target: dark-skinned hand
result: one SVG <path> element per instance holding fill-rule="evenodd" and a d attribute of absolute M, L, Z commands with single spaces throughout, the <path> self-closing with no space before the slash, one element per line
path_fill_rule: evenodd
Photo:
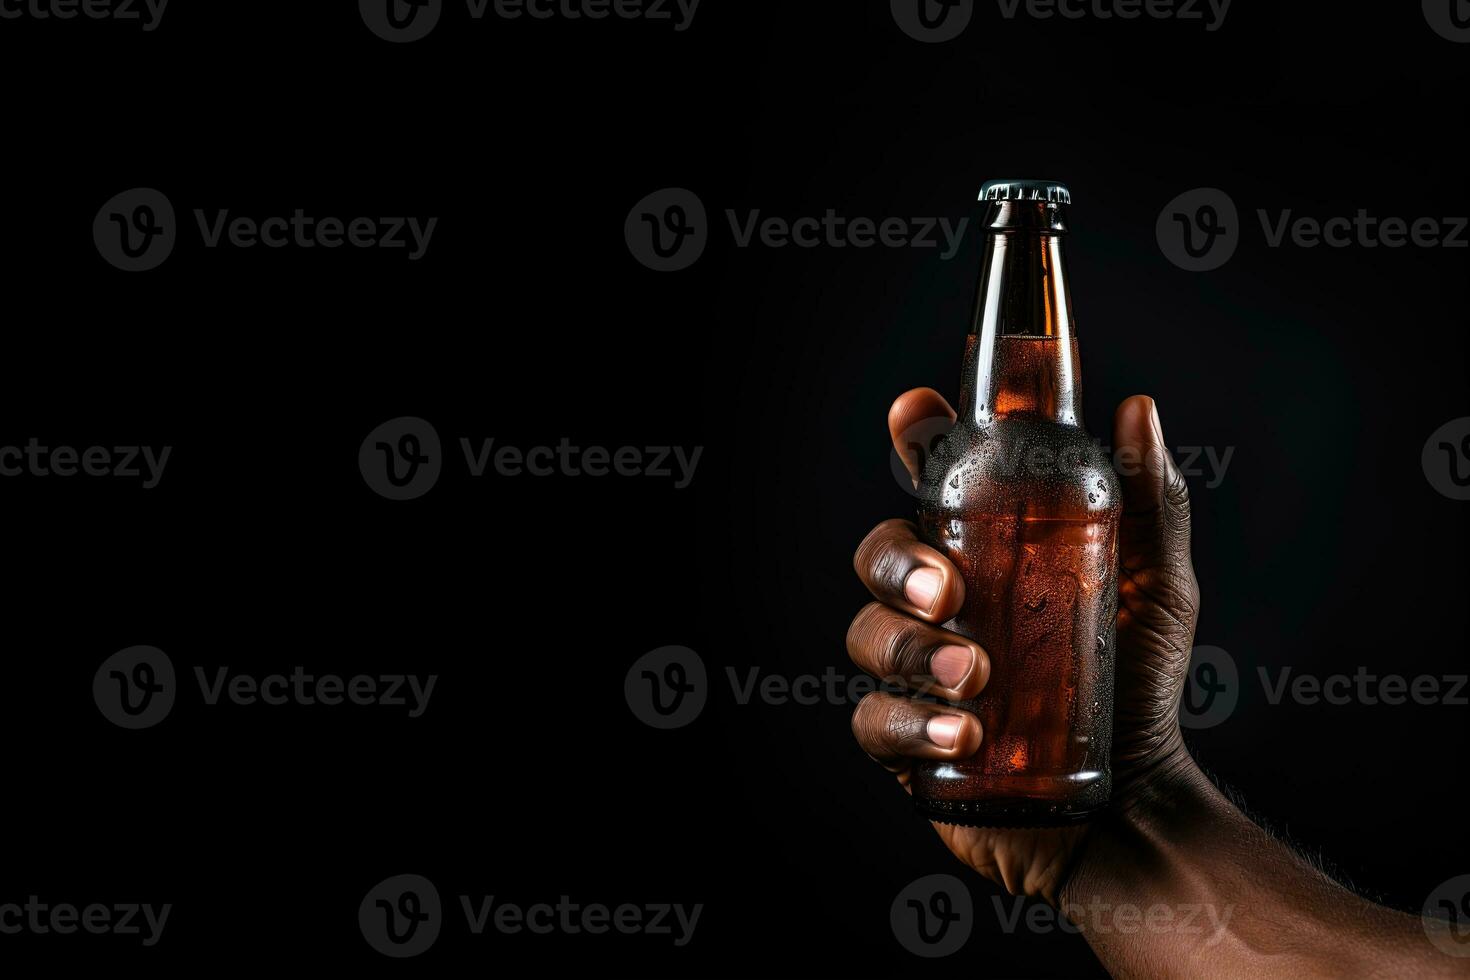
<path fill-rule="evenodd" d="M 1114 423 L 1114 455 L 1124 493 L 1119 532 L 1119 599 L 1116 628 L 1115 710 L 1112 761 L 1115 807 L 1126 807 L 1153 782 L 1192 762 L 1183 746 L 1177 716 L 1200 603 L 1190 555 L 1190 512 L 1187 488 L 1166 447 L 1154 402 L 1146 396 L 1133 396 L 1118 406 Z M 944 628 L 961 607 L 965 586 L 956 567 L 919 539 L 914 523 L 898 518 L 880 523 L 859 545 L 853 561 L 858 575 L 877 600 L 860 610 L 847 632 L 847 649 L 853 661 L 866 672 L 951 701 L 970 699 L 983 689 L 991 668 L 987 652 L 977 643 Z M 976 716 L 953 706 L 880 692 L 868 695 L 855 710 L 851 725 L 860 746 L 907 787 L 911 759 L 962 760 L 974 754 L 986 736 Z M 1038 895 L 1056 904 L 1068 871 L 1089 833 L 1089 826 L 1028 829 L 982 829 L 934 823 L 944 844 L 971 868 L 1016 894 Z M 938 392 L 922 387 L 899 396 L 887 419 L 894 444 L 917 482 L 919 461 L 902 436 L 928 419 L 954 420 L 955 412 Z"/>

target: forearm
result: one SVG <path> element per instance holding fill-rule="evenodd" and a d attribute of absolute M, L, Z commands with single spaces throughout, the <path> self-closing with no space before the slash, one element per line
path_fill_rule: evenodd
<path fill-rule="evenodd" d="M 1092 830 L 1062 894 L 1062 910 L 1077 924 L 1105 966 L 1116 977 L 1277 977 L 1464 976 L 1467 962 L 1444 955 L 1428 941 L 1417 917 L 1395 912 L 1362 899 L 1332 881 L 1249 820 L 1217 790 L 1184 753 Z"/>

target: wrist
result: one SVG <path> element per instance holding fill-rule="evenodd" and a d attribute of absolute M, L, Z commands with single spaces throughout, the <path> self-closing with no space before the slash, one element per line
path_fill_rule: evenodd
<path fill-rule="evenodd" d="M 1175 738 L 1148 759 L 1130 767 L 1117 783 L 1110 808 L 1090 824 L 1056 893 L 1061 906 L 1082 901 L 1083 897 L 1106 893 L 1108 881 L 1123 865 L 1150 859 L 1149 842 L 1168 835 L 1189 810 L 1204 797 L 1203 788 L 1209 783 L 1175 731 Z"/>
<path fill-rule="evenodd" d="M 1157 818 L 1176 814 L 1181 803 L 1188 798 L 1195 797 L 1202 788 L 1211 784 L 1186 747 L 1177 723 L 1153 751 L 1143 758 L 1120 767 L 1116 780 L 1109 814 L 1141 818 Z"/>

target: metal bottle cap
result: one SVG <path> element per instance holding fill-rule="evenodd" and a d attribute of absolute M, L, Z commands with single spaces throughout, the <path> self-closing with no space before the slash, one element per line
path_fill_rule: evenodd
<path fill-rule="evenodd" d="M 1062 204 L 1070 204 L 1071 200 L 1070 193 L 1066 185 L 1057 181 L 1033 179 L 988 180 L 983 184 L 979 194 L 979 201 L 1001 201 L 1012 200 L 1041 201 Z"/>

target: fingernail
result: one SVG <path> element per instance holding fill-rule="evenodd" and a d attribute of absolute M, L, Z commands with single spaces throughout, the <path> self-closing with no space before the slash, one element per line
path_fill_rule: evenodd
<path fill-rule="evenodd" d="M 965 680 L 974 666 L 974 656 L 970 648 L 958 645 L 946 645 L 938 649 L 931 658 L 930 672 L 940 683 L 949 688 L 958 688 Z"/>
<path fill-rule="evenodd" d="M 952 748 L 956 745 L 963 723 L 963 718 L 956 715 L 939 715 L 930 719 L 926 725 L 926 735 L 933 744 L 943 748 Z"/>
<path fill-rule="evenodd" d="M 910 573 L 905 581 L 904 588 L 906 598 L 918 608 L 928 612 L 932 610 L 938 598 L 943 582 L 943 575 L 939 570 L 925 566 L 921 566 Z"/>

